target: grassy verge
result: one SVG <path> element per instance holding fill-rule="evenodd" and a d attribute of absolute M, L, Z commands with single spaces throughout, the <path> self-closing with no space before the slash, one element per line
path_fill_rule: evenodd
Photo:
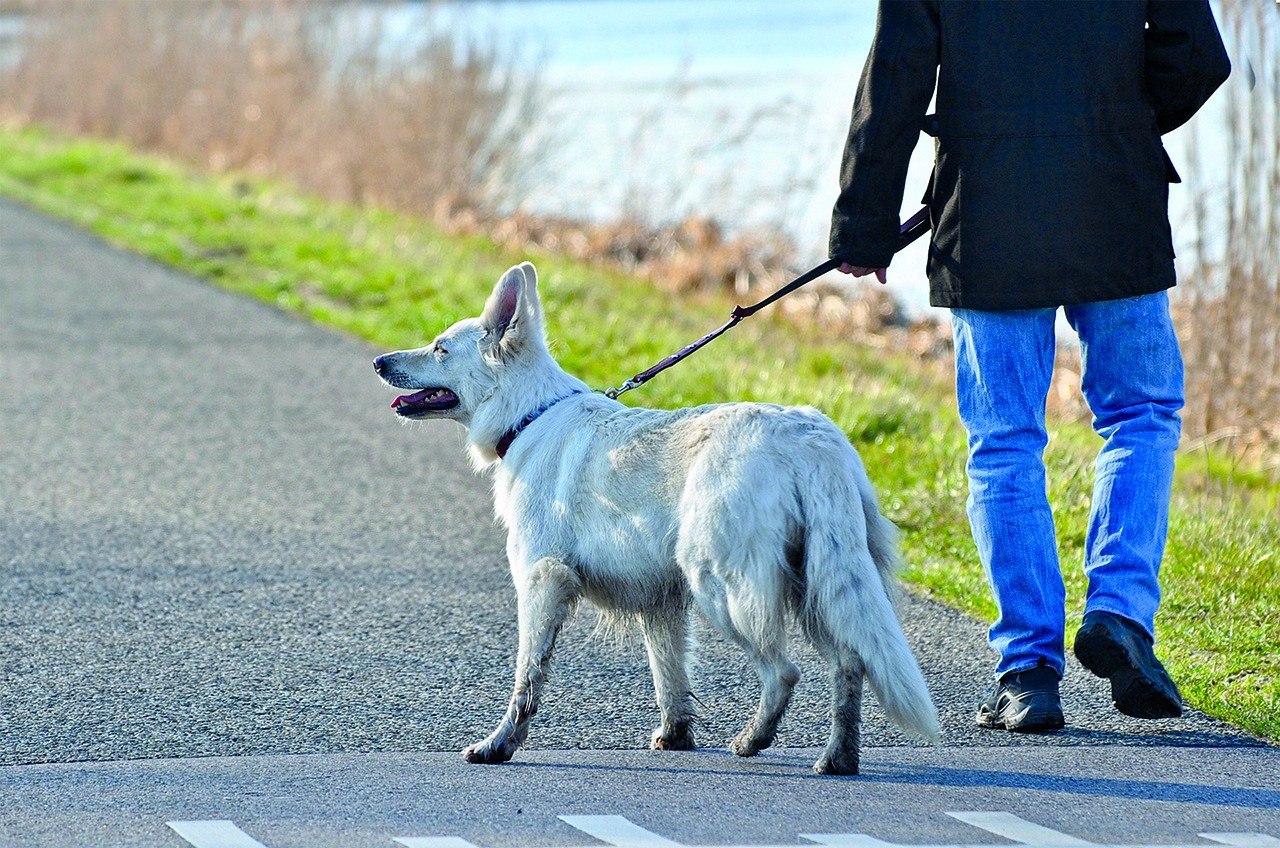
<path fill-rule="evenodd" d="M 513 262 L 531 257 L 539 266 L 554 349 L 564 366 L 596 386 L 612 385 L 706 331 L 725 317 L 730 302 L 718 296 L 673 301 L 650 286 L 623 274 L 544 254 L 529 257 L 507 254 L 482 238 L 449 236 L 412 217 L 318 202 L 278 185 L 235 177 L 209 177 L 105 143 L 69 140 L 38 131 L 0 129 L 0 193 L 79 224 L 115 243 L 241 292 L 351 332 L 385 348 L 416 346 L 453 320 L 476 313 L 494 280 Z M 908 580 L 920 591 L 983 618 L 994 612 L 965 522 L 964 439 L 951 396 L 949 375 L 908 357 L 870 349 L 841 339 L 802 337 L 794 328 L 766 313 L 627 399 L 669 407 L 735 398 L 814 404 L 840 423 L 863 455 L 890 515 L 903 527 Z M 1280 525 L 1276 512 L 1277 484 L 1262 474 L 1235 469 L 1220 455 L 1194 451 L 1182 457 L 1164 583 L 1160 650 L 1193 705 L 1260 734 L 1280 739 L 1280 593 L 1276 586 Z M 1083 607 L 1082 551 L 1096 438 L 1081 424 L 1055 424 L 1047 454 L 1073 629 Z"/>

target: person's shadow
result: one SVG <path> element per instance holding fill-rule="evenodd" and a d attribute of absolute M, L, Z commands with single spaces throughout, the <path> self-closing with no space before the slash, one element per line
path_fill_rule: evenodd
<path fill-rule="evenodd" d="M 1071 776 L 1067 775 L 943 767 L 914 764 L 909 766 L 873 764 L 862 776 L 852 779 L 875 783 L 902 784 L 967 788 L 1003 788 L 1041 791 L 1099 797 L 1172 802 L 1255 809 L 1280 809 L 1280 791 L 1270 789 L 1229 787 L 1153 780 Z"/>

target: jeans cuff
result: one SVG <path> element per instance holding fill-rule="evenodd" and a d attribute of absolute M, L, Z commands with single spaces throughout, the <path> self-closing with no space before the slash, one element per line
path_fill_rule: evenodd
<path fill-rule="evenodd" d="M 995 676 L 997 680 L 1011 674 L 1015 674 L 1042 667 L 1052 668 L 1061 680 L 1064 675 L 1065 662 L 1061 664 L 1045 660 L 1027 662 L 1019 663 L 1004 671 L 997 670 Z"/>
<path fill-rule="evenodd" d="M 1084 613 L 1086 615 L 1092 612 L 1106 612 L 1126 620 L 1132 623 L 1143 631 L 1154 641 L 1154 626 L 1150 627 L 1142 621 L 1134 617 L 1131 611 L 1116 609 L 1111 605 L 1104 603 L 1091 604 L 1087 604 Z"/>

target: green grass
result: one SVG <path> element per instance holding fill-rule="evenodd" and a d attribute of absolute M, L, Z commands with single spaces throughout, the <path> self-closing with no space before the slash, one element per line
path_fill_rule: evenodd
<path fill-rule="evenodd" d="M 252 296 L 358 335 L 385 349 L 416 346 L 456 319 L 477 313 L 493 282 L 508 265 L 530 257 L 539 267 L 554 352 L 566 368 L 599 387 L 616 384 L 724 320 L 731 301 L 716 295 L 678 300 L 631 276 L 546 253 L 512 254 L 479 237 L 449 236 L 415 217 L 319 202 L 278 185 L 245 178 L 207 176 L 106 143 L 70 140 L 35 130 L 0 130 L 0 193 L 81 225 L 110 241 L 200 276 L 222 287 Z M 921 592 L 985 619 L 994 610 L 964 519 L 964 436 L 955 411 L 949 376 L 912 358 L 828 337 L 815 338 L 765 312 L 626 400 L 663 408 L 736 398 L 815 405 L 836 420 L 860 449 L 890 515 L 903 528 L 908 580 Z M 1192 452 L 1181 459 L 1164 581 L 1166 597 L 1159 620 L 1161 652 L 1193 705 L 1271 739 L 1280 738 L 1280 595 L 1277 584 L 1280 541 L 1276 481 L 1263 472 L 1236 469 L 1223 454 Z M 1082 548 L 1096 438 L 1084 425 L 1055 423 L 1047 455 L 1069 599 L 1068 617 L 1073 631 L 1083 607 Z"/>

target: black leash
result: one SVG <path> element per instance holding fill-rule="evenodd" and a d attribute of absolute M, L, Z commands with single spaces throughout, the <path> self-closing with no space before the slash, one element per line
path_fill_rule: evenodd
<path fill-rule="evenodd" d="M 620 386 L 604 390 L 603 394 L 613 399 L 644 384 L 663 371 L 673 366 L 735 326 L 741 321 L 821 276 L 839 267 L 841 260 L 829 259 L 798 277 L 759 302 L 746 307 L 735 305 L 729 321 L 706 335 L 629 379 Z M 900 251 L 930 229 L 928 207 L 921 209 L 901 225 L 899 238 L 895 251 Z"/>

